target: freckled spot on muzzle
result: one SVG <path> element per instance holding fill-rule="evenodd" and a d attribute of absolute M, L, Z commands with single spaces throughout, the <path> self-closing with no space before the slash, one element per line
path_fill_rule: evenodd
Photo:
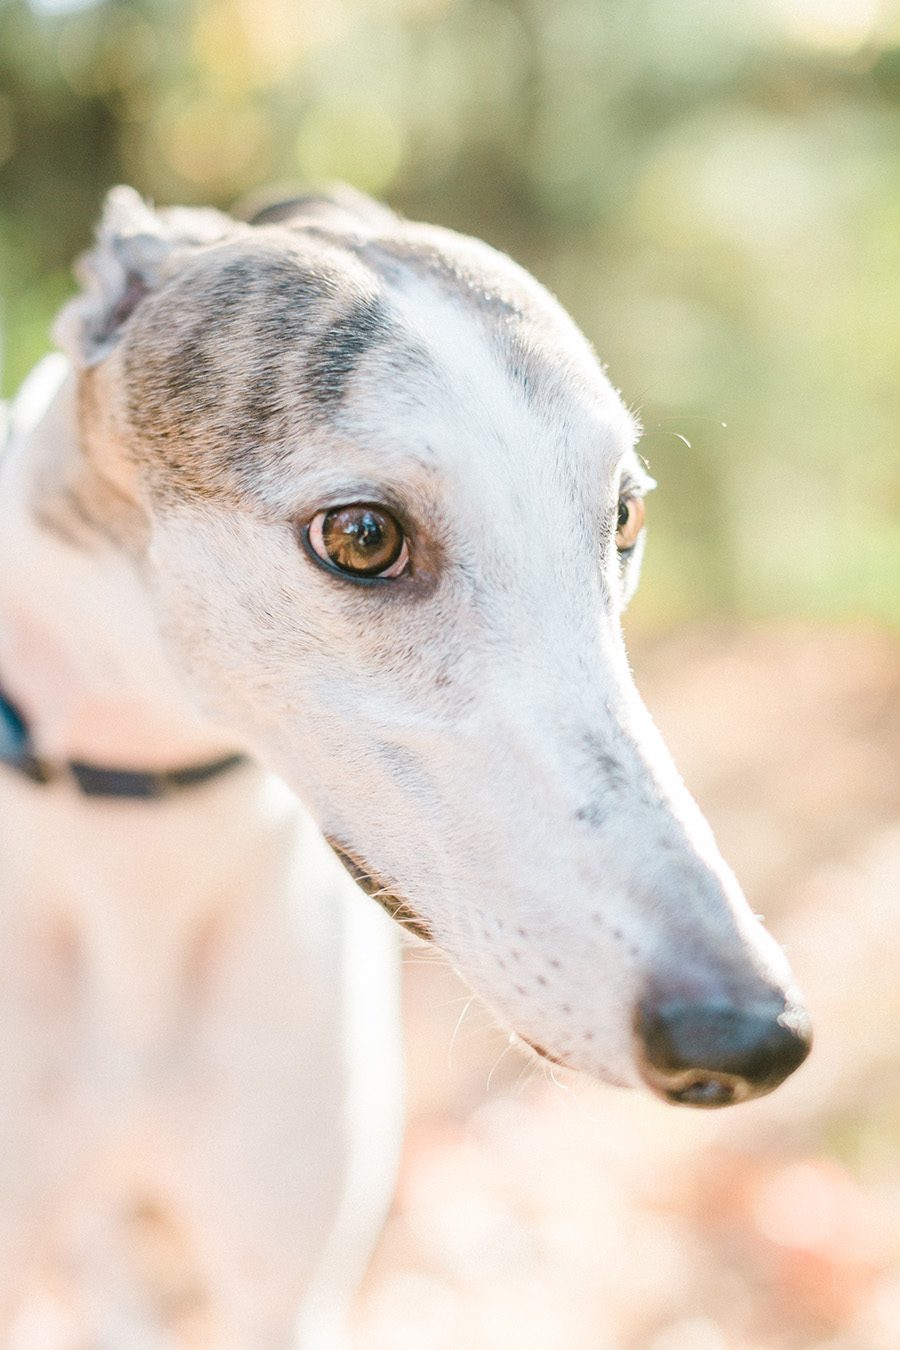
<path fill-rule="evenodd" d="M 396 887 L 386 882 L 368 866 L 348 851 L 347 847 L 326 836 L 326 841 L 355 883 L 405 929 L 424 941 L 433 942 L 434 936 L 429 926 L 407 901 L 397 894 Z"/>

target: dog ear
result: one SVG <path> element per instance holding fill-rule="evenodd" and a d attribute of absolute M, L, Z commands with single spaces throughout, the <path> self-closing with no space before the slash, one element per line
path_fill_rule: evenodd
<path fill-rule="evenodd" d="M 233 213 L 253 226 L 279 224 L 301 228 L 312 225 L 358 233 L 362 230 L 368 233 L 383 231 L 397 225 L 397 216 L 389 208 L 348 185 L 339 183 L 286 196 L 290 189 L 268 189 L 250 195 L 237 204 Z"/>
<path fill-rule="evenodd" d="M 106 198 L 94 248 L 84 255 L 76 266 L 76 275 L 81 284 L 81 293 L 65 306 L 54 325 L 54 337 L 77 367 L 94 366 L 114 348 L 122 327 L 146 295 L 160 284 L 176 258 L 195 248 L 224 237 L 236 226 L 228 217 L 212 209 L 171 208 L 160 211 L 152 210 L 133 189 L 122 186 L 112 189 Z"/>

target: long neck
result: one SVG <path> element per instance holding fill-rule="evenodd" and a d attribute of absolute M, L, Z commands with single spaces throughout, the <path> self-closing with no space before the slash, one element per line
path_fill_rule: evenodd
<path fill-rule="evenodd" d="M 166 656 L 151 609 L 142 562 L 118 544 L 115 529 L 104 529 L 102 512 L 87 516 L 75 485 L 84 478 L 85 465 L 78 441 L 75 380 L 62 357 L 51 357 L 32 374 L 14 408 L 11 439 L 0 463 L 0 683 L 26 712 L 39 753 L 52 758 L 75 758 L 113 766 L 163 769 L 211 758 L 235 748 L 233 739 L 206 720 L 192 702 Z"/>

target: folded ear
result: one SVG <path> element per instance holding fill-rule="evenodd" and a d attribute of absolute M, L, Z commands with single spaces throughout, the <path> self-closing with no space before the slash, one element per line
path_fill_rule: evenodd
<path fill-rule="evenodd" d="M 280 223 L 301 228 L 307 225 L 316 225 L 343 230 L 377 232 L 396 225 L 397 217 L 389 208 L 348 185 L 337 183 L 322 188 L 299 192 L 295 195 L 285 195 L 291 190 L 264 189 L 245 198 L 235 208 L 235 215 L 254 226 Z"/>
<path fill-rule="evenodd" d="M 175 261 L 186 252 L 226 236 L 237 227 L 230 218 L 214 210 L 189 208 L 151 209 L 133 189 L 122 186 L 112 189 L 106 198 L 95 245 L 76 265 L 76 274 L 83 291 L 63 308 L 54 327 L 54 337 L 77 367 L 94 365 L 104 358 L 114 346 L 121 330 L 144 296 L 159 285 Z"/>

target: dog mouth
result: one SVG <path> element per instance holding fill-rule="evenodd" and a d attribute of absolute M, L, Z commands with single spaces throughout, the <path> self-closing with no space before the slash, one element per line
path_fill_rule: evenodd
<path fill-rule="evenodd" d="M 434 942 L 434 936 L 430 926 L 398 892 L 397 887 L 377 874 L 344 844 L 326 835 L 326 841 L 354 882 L 369 896 L 373 899 L 404 929 L 423 941 Z"/>
<path fill-rule="evenodd" d="M 327 835 L 326 842 L 356 885 L 404 929 L 422 941 L 433 943 L 435 939 L 432 929 L 426 921 L 400 893 L 397 886 L 376 872 L 345 844 Z M 744 1099 L 747 1094 L 742 1085 L 726 1074 L 696 1072 L 686 1075 L 675 1086 L 671 1081 L 663 1082 L 651 1073 L 644 1072 L 642 1076 L 645 1084 L 655 1095 L 669 1102 L 710 1109 L 727 1105 Z M 543 1063 L 564 1070 L 573 1070 L 574 1066 L 539 1042 L 514 1032 L 510 1038 L 529 1050 Z M 602 1078 L 612 1085 L 626 1086 L 625 1081 L 604 1072 Z"/>
<path fill-rule="evenodd" d="M 542 1045 L 523 1036 L 517 1035 L 518 1041 L 527 1046 L 541 1059 L 561 1068 L 567 1069 L 571 1067 L 567 1062 L 549 1051 Z"/>

